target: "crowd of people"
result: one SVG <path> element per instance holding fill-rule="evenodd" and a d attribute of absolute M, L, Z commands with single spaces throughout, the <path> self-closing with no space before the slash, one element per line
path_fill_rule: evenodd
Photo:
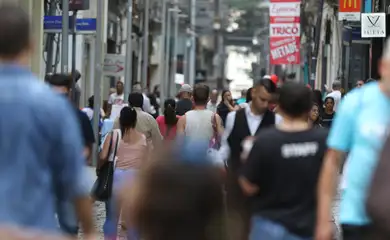
<path fill-rule="evenodd" d="M 252 88 L 243 91 L 240 99 L 234 100 L 230 91 L 211 90 L 206 84 L 182 85 L 177 99 L 172 98 L 159 103 L 157 95 L 146 95 L 138 83 L 134 84 L 132 93 L 124 97 L 122 82 L 118 82 L 116 90 L 109 97 L 107 108 L 100 111 L 100 127 L 101 139 L 95 139 L 91 125 L 94 103 L 91 97 L 87 107 L 80 109 L 73 104 L 70 98 L 73 79 L 67 74 L 48 74 L 43 82 L 28 69 L 28 61 L 31 50 L 31 26 L 28 16 L 19 8 L 12 5 L 0 5 L 0 89 L 0 159 L 2 163 L 0 190 L 0 239 L 18 240 L 37 239 L 76 239 L 82 227 L 84 240 L 99 239 L 93 217 L 93 201 L 103 201 L 106 207 L 106 220 L 103 229 L 105 239 L 118 239 L 118 224 L 130 240 L 298 240 L 330 240 L 334 238 L 334 226 L 331 209 L 341 172 L 343 185 L 339 218 L 344 240 L 390 240 L 390 217 L 388 180 L 390 175 L 388 127 L 390 122 L 390 39 L 386 44 L 379 67 L 381 81 L 358 82 L 356 88 L 343 96 L 340 81 L 334 81 L 331 88 L 325 96 L 319 91 L 294 81 L 280 82 L 272 75 L 255 81 Z M 99 159 L 96 166 L 97 182 L 91 183 L 86 171 L 94 144 L 99 144 Z M 164 106 L 160 115 L 160 104 Z"/>

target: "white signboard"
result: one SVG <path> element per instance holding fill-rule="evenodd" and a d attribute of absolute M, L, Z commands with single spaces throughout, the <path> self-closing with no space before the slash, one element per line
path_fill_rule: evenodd
<path fill-rule="evenodd" d="M 125 57 L 122 55 L 110 54 L 106 54 L 104 60 L 103 70 L 103 74 L 106 76 L 111 76 L 122 77 L 124 76 L 125 68 Z"/>
<path fill-rule="evenodd" d="M 361 37 L 364 38 L 381 38 L 386 37 L 386 14 L 384 13 L 362 13 L 361 16 Z"/>
<path fill-rule="evenodd" d="M 354 21 L 352 22 L 360 21 L 360 12 L 340 12 L 339 11 L 338 16 L 339 21 L 344 21 L 342 20 L 349 21 Z"/>

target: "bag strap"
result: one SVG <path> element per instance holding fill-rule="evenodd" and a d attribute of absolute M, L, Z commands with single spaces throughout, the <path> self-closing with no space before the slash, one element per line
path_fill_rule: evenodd
<path fill-rule="evenodd" d="M 112 131 L 112 135 L 111 139 L 113 139 L 115 136 L 116 134 L 116 139 L 115 144 L 112 144 L 112 146 L 110 152 L 111 153 L 110 156 L 109 161 L 111 161 L 115 162 L 115 158 L 117 153 L 118 148 L 120 144 L 121 134 L 121 130 L 117 129 L 115 129 Z M 112 149 L 113 145 L 114 147 L 114 149 Z"/>

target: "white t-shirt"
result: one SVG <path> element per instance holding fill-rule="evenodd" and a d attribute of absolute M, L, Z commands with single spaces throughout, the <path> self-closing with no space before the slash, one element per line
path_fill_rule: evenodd
<path fill-rule="evenodd" d="M 122 105 L 124 102 L 124 94 L 117 95 L 119 94 L 115 93 L 112 93 L 114 94 L 111 94 L 108 100 L 108 104 L 115 105 Z"/>
<path fill-rule="evenodd" d="M 338 90 L 334 91 L 333 91 L 326 96 L 327 97 L 331 97 L 333 98 L 335 103 L 334 106 L 334 111 L 337 111 L 337 107 L 341 99 L 341 95 L 342 96 L 340 91 Z"/>

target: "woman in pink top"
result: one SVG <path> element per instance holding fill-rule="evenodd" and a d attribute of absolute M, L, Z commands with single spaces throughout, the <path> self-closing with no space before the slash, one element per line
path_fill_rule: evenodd
<path fill-rule="evenodd" d="M 176 116 L 176 110 L 175 112 L 176 106 L 176 101 L 173 99 L 167 99 L 164 103 L 164 116 L 158 116 L 156 120 L 158 124 L 160 131 L 163 136 L 165 140 L 174 140 L 176 136 L 177 124 L 179 116 Z"/>
<path fill-rule="evenodd" d="M 112 154 L 113 151 L 109 149 L 111 144 L 111 146 L 116 146 L 116 139 L 119 139 L 115 160 L 115 166 L 113 186 L 113 198 L 106 205 L 106 220 L 103 228 L 105 236 L 105 239 L 116 239 L 117 235 L 117 228 L 120 212 L 117 212 L 122 208 L 117 206 L 118 202 L 115 198 L 116 194 L 126 181 L 127 184 L 132 181 L 138 171 L 142 166 L 147 156 L 148 149 L 146 137 L 135 129 L 137 118 L 137 114 L 135 109 L 129 107 L 125 107 L 121 110 L 119 120 L 120 126 L 120 130 L 115 130 L 108 136 L 104 143 L 102 152 L 101 153 L 101 159 L 107 159 L 108 153 Z M 128 239 L 132 239 L 137 240 L 138 238 L 134 230 L 128 227 Z M 126 215 L 123 219 L 127 219 Z M 111 142 L 111 138 L 114 140 Z"/>

